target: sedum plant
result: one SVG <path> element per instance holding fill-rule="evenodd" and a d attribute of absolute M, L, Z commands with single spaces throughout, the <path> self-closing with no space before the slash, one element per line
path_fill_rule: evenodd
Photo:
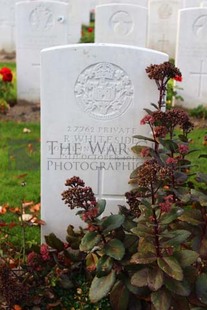
<path fill-rule="evenodd" d="M 191 172 L 191 163 L 187 156 L 194 151 L 189 148 L 189 134 L 194 127 L 185 111 L 175 108 L 165 111 L 165 103 L 167 84 L 170 79 L 182 80 L 181 72 L 172 63 L 166 62 L 159 65 L 151 65 L 145 70 L 149 77 L 156 83 L 158 90 L 158 102 L 152 104 L 152 109 L 145 109 L 147 115 L 140 121 L 141 125 L 149 126 L 151 133 L 150 138 L 139 135 L 133 136 L 139 143 L 132 148 L 135 153 L 144 158 L 144 162 L 131 174 L 130 181 L 134 186 L 131 192 L 126 193 L 127 207 L 119 206 L 119 214 L 104 216 L 105 204 L 104 200 L 97 201 L 93 192 L 79 177 L 74 177 L 66 181 L 67 188 L 62 194 L 62 198 L 70 209 L 79 209 L 77 213 L 86 224 L 86 228 L 82 230 L 82 235 L 79 239 L 79 249 L 85 256 L 85 265 L 92 278 L 89 294 L 92 303 L 97 303 L 105 297 L 109 296 L 111 308 L 117 310 L 133 309 L 148 310 L 191 309 L 198 310 L 207 308 L 207 218 L 206 214 L 207 200 L 207 191 L 205 187 L 207 180 L 207 176 L 200 172 L 196 177 Z M 67 239 L 69 243 L 77 239 L 73 230 L 69 227 Z M 146 146 L 141 146 L 139 141 L 144 141 Z"/>

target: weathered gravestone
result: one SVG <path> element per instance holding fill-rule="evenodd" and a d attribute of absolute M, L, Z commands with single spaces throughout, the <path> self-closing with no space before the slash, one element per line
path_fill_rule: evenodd
<path fill-rule="evenodd" d="M 151 0 L 149 3 L 149 18 L 148 41 L 148 47 L 160 51 L 165 52 L 174 58 L 175 56 L 176 41 L 177 31 L 177 26 L 178 12 L 182 7 L 181 0 L 172 0 L 168 1 L 164 0 Z"/>
<path fill-rule="evenodd" d="M 96 7 L 95 16 L 96 16 L 95 29 L 95 42 L 100 43 L 113 43 L 133 45 L 142 47 L 146 47 L 147 33 L 147 18 L 148 12 L 147 8 L 141 7 L 137 5 L 127 4 L 109 4 L 107 5 L 101 5 Z"/>
<path fill-rule="evenodd" d="M 16 36 L 17 38 L 16 43 L 17 51 L 16 49 L 17 72 L 17 92 L 18 100 L 26 100 L 32 102 L 39 102 L 40 92 L 40 51 L 44 48 L 59 45 L 67 44 L 68 40 L 68 4 L 55 1 L 24 1 L 16 4 L 16 25 L 17 31 Z"/>
<path fill-rule="evenodd" d="M 90 12 L 95 11 L 96 7 L 96 6 L 104 4 L 112 4 L 116 3 L 125 4 L 132 4 L 139 5 L 145 7 L 147 7 L 148 3 L 148 0 L 109 0 L 78 0 L 80 5 L 83 5 L 84 2 L 84 10 L 82 10 L 82 19 L 83 23 L 88 24 L 90 20 Z"/>
<path fill-rule="evenodd" d="M 99 2 L 99 4 L 109 4 L 116 3 L 129 4 L 127 3 L 132 4 L 139 5 L 145 7 L 149 6 L 148 5 L 148 0 L 112 0 L 114 1 L 110 0 L 98 0 Z"/>
<path fill-rule="evenodd" d="M 192 108 L 197 106 L 201 104 L 207 105 L 207 8 L 190 8 L 188 9 L 184 9 L 180 11 L 178 41 L 176 57 L 176 64 L 180 69 L 183 75 L 183 82 L 178 86 L 184 89 L 177 91 L 184 98 L 184 103 L 180 102 L 188 108 Z"/>
<path fill-rule="evenodd" d="M 0 0 L 0 50 L 2 50 L 6 52 L 11 52 L 15 51 L 14 24 L 15 24 L 14 9 L 14 0 Z"/>
<path fill-rule="evenodd" d="M 41 179 L 42 187 L 41 193 L 42 201 L 42 219 L 47 222 L 42 229 L 42 236 L 52 232 L 63 238 L 66 233 L 66 227 L 70 224 L 76 227 L 83 224 L 75 214 L 76 210 L 71 211 L 61 200 L 61 194 L 65 189 L 65 180 L 73 176 L 78 176 L 84 180 L 88 186 L 92 187 L 98 198 L 103 198 L 107 200 L 107 212 L 117 212 L 117 205 L 124 203 L 124 193 L 131 188 L 128 183 L 130 173 L 134 170 L 140 161 L 133 157 L 131 146 L 135 144 L 132 137 L 135 134 L 149 134 L 148 126 L 140 126 L 139 123 L 144 114 L 143 108 L 149 107 L 151 102 L 158 102 L 158 94 L 154 83 L 147 76 L 145 68 L 152 63 L 161 63 L 167 60 L 167 55 L 162 53 L 142 48 L 130 47 L 122 45 L 98 44 L 82 44 L 46 49 L 41 52 L 42 57 L 41 66 L 41 124 L 42 128 L 41 169 L 42 175 Z"/>
<path fill-rule="evenodd" d="M 205 0 L 183 0 L 183 8 L 198 7 L 202 6 L 201 5 L 204 1 Z"/>

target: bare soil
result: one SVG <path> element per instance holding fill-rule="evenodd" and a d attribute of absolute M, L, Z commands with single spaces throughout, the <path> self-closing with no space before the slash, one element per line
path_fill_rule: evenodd
<path fill-rule="evenodd" d="M 24 122 L 28 122 L 35 123 L 40 121 L 40 104 L 35 104 L 30 102 L 24 101 L 19 101 L 18 103 L 13 106 L 12 105 L 7 113 L 8 114 L 0 114 L 0 121 L 7 121 Z"/>

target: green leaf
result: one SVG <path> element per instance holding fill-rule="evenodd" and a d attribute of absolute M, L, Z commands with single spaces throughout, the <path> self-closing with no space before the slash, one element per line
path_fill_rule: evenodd
<path fill-rule="evenodd" d="M 141 224 L 139 223 L 137 226 L 137 227 L 131 229 L 131 233 L 132 232 L 139 237 L 153 237 L 154 239 L 154 234 L 151 228 L 146 226 L 147 225 Z"/>
<path fill-rule="evenodd" d="M 99 216 L 104 212 L 106 204 L 106 200 L 102 199 L 100 201 L 99 199 L 96 206 L 98 209 L 98 215 L 96 216 Z"/>
<path fill-rule="evenodd" d="M 184 135 L 178 135 L 179 139 L 183 142 L 187 142 L 186 143 L 188 142 L 188 138 Z"/>
<path fill-rule="evenodd" d="M 64 249 L 64 243 L 58 238 L 57 237 L 54 233 L 52 233 L 50 234 L 46 236 L 45 235 L 45 240 L 48 246 L 49 246 L 54 249 L 55 249 L 59 252 L 63 251 Z"/>
<path fill-rule="evenodd" d="M 74 287 L 74 284 L 73 283 L 67 274 L 61 274 L 58 279 L 58 282 L 61 287 L 68 290 Z"/>
<path fill-rule="evenodd" d="M 183 209 L 179 208 L 172 208 L 170 212 L 168 213 L 163 214 L 160 219 L 160 223 L 163 225 L 169 224 L 179 217 L 184 211 Z"/>
<path fill-rule="evenodd" d="M 207 154 L 202 154 L 198 156 L 200 157 L 198 158 L 207 158 Z"/>
<path fill-rule="evenodd" d="M 165 284 L 167 288 L 167 289 L 176 294 L 182 296 L 189 296 L 191 292 L 191 288 L 190 285 L 186 280 L 182 281 L 178 281 L 171 278 L 166 278 L 165 280 Z"/>
<path fill-rule="evenodd" d="M 136 135 L 134 136 L 133 137 L 133 138 L 141 140 L 147 140 L 145 141 L 155 142 L 155 140 L 148 137 L 147 137 L 140 135 Z"/>
<path fill-rule="evenodd" d="M 182 222 L 186 222 L 193 225 L 197 226 L 201 224 L 203 221 L 201 214 L 201 212 L 200 211 L 195 209 L 190 209 L 192 210 L 185 210 L 185 211 L 179 218 Z"/>
<path fill-rule="evenodd" d="M 158 259 L 157 258 L 154 253 L 137 253 L 133 255 L 130 261 L 131 263 L 140 264 L 149 264 L 154 262 Z"/>
<path fill-rule="evenodd" d="M 163 276 L 163 272 L 158 268 L 152 268 L 154 269 L 149 269 L 147 282 L 148 286 L 152 291 L 156 291 L 162 287 L 164 278 Z"/>
<path fill-rule="evenodd" d="M 105 254 L 117 260 L 121 260 L 123 257 L 125 253 L 125 249 L 123 244 L 120 240 L 116 239 L 113 239 L 109 241 L 104 247 Z"/>
<path fill-rule="evenodd" d="M 196 181 L 198 182 L 202 182 L 206 184 L 207 184 L 207 174 L 199 173 L 197 173 Z"/>
<path fill-rule="evenodd" d="M 126 235 L 123 241 L 125 249 L 131 253 L 135 252 L 137 250 L 138 244 L 138 237 L 134 235 L 126 234 Z"/>
<path fill-rule="evenodd" d="M 108 255 L 103 255 L 99 260 L 97 266 L 97 277 L 101 277 L 105 276 L 110 273 L 113 266 L 113 260 L 112 258 L 107 256 Z"/>
<path fill-rule="evenodd" d="M 140 287 L 147 286 L 148 280 L 147 282 L 148 278 L 148 268 L 143 268 L 145 269 L 142 269 L 138 271 L 134 274 L 133 275 L 131 278 L 131 283 L 133 286 Z"/>
<path fill-rule="evenodd" d="M 105 234 L 106 234 L 111 231 L 116 229 L 117 228 L 118 228 L 123 224 L 125 217 L 124 215 L 119 214 L 117 215 L 111 215 L 106 218 L 103 222 L 102 225 L 104 235 Z"/>
<path fill-rule="evenodd" d="M 191 193 L 193 196 L 193 198 L 194 200 L 199 202 L 201 206 L 206 206 L 207 204 L 207 195 L 206 195 L 200 191 L 193 189 L 192 188 Z"/>
<path fill-rule="evenodd" d="M 128 309 L 129 297 L 129 292 L 125 285 L 120 281 L 118 281 L 114 286 L 110 294 L 110 302 L 113 310 L 114 309 L 122 310 L 126 310 Z"/>
<path fill-rule="evenodd" d="M 131 147 L 132 152 L 138 155 L 139 155 L 143 148 L 146 148 L 146 146 L 134 145 L 136 146 Z"/>
<path fill-rule="evenodd" d="M 86 269 L 89 271 L 94 271 L 96 269 L 98 262 L 98 256 L 94 253 L 89 253 L 86 257 Z"/>
<path fill-rule="evenodd" d="M 188 175 L 182 172 L 176 171 L 174 171 L 174 179 L 176 183 L 180 185 L 181 184 L 185 183 L 188 178 Z"/>
<path fill-rule="evenodd" d="M 200 275 L 199 276 L 197 279 L 196 284 L 196 294 L 198 298 L 202 303 L 207 304 L 207 274 L 204 273 Z"/>
<path fill-rule="evenodd" d="M 191 234 L 192 233 L 186 230 L 175 230 L 177 231 L 172 231 L 164 233 L 162 233 L 161 237 L 167 238 L 171 239 L 163 242 L 162 243 L 162 244 L 172 246 L 176 246 L 184 242 Z"/>
<path fill-rule="evenodd" d="M 186 267 L 191 265 L 196 261 L 199 256 L 199 254 L 194 251 L 190 250 L 182 250 L 178 252 L 174 252 L 174 255 L 182 267 Z"/>
<path fill-rule="evenodd" d="M 153 292 L 151 295 L 151 300 L 153 304 L 154 305 L 156 310 L 169 310 L 171 303 L 171 295 L 167 290 L 163 289 L 160 290 L 156 292 Z"/>
<path fill-rule="evenodd" d="M 157 259 L 158 265 L 160 268 L 161 269 L 172 278 L 178 280 L 178 281 L 182 281 L 183 279 L 183 271 L 180 265 L 177 260 L 174 257 L 170 256 L 172 257 L 167 257 L 159 258 Z"/>
<path fill-rule="evenodd" d="M 166 148 L 166 149 L 171 151 L 172 152 L 176 152 L 178 148 L 178 146 L 174 141 L 166 139 L 166 140 L 160 138 L 159 140 L 160 144 Z"/>
<path fill-rule="evenodd" d="M 101 236 L 96 232 L 87 232 L 83 238 L 82 238 L 80 246 L 80 250 L 83 251 L 89 251 L 101 240 Z"/>
<path fill-rule="evenodd" d="M 106 276 L 98 278 L 97 276 L 95 277 L 94 278 L 91 284 L 91 286 L 89 292 L 89 297 L 92 303 L 96 303 L 108 294 L 113 286 L 116 280 L 115 272 L 113 271 L 112 271 Z"/>

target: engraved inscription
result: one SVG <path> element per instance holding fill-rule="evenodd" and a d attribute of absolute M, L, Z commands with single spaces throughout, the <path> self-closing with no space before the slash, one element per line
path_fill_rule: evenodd
<path fill-rule="evenodd" d="M 204 87 L 203 83 L 204 85 L 203 79 L 207 77 L 207 72 L 204 72 L 204 62 L 202 59 L 200 62 L 200 70 L 196 72 L 190 72 L 190 74 L 198 78 L 198 90 L 197 95 L 199 98 L 202 97 L 202 92 Z"/>
<path fill-rule="evenodd" d="M 158 12 L 158 14 L 161 19 L 165 19 L 169 18 L 172 14 L 173 13 L 173 9 L 171 5 L 168 3 L 164 3 L 160 5 Z"/>
<path fill-rule="evenodd" d="M 110 22 L 111 29 L 117 34 L 123 36 L 123 35 L 127 36 L 133 29 L 134 25 L 132 18 L 128 12 L 124 11 L 118 11 L 111 17 Z"/>
<path fill-rule="evenodd" d="M 40 4 L 32 11 L 29 17 L 30 25 L 31 23 L 32 28 L 38 31 L 44 31 L 50 29 L 54 24 L 54 19 L 53 14 L 50 9 L 45 6 L 42 4 Z"/>
<path fill-rule="evenodd" d="M 207 15 L 203 15 L 199 17 L 195 20 L 195 21 L 193 25 L 193 30 L 194 34 L 198 37 L 202 37 L 206 36 L 207 32 Z"/>
<path fill-rule="evenodd" d="M 92 117 L 99 119 L 112 119 L 117 117 L 124 113 L 128 109 L 132 102 L 133 98 L 134 91 L 133 86 L 130 79 L 125 71 L 119 67 L 113 64 L 109 63 L 97 63 L 86 68 L 79 76 L 75 84 L 74 92 L 78 103 L 79 103 L 82 109 Z"/>

